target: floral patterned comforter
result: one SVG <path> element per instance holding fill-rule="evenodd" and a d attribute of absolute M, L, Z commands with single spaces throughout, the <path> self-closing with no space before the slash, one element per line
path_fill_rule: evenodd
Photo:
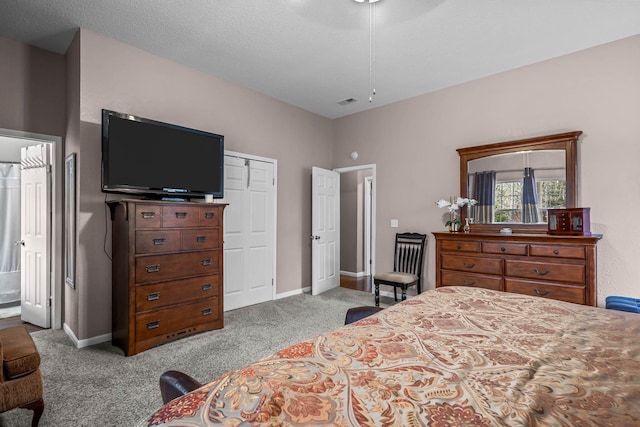
<path fill-rule="evenodd" d="M 188 395 L 168 403 L 145 422 L 150 426 L 236 426 L 243 425 L 294 426 L 322 425 L 341 426 L 491 426 L 509 425 L 573 426 L 580 425 L 615 426 L 640 425 L 640 315 L 577 305 L 522 295 L 470 288 L 446 287 L 424 293 L 363 320 L 290 347 L 242 369 L 231 371 Z"/>

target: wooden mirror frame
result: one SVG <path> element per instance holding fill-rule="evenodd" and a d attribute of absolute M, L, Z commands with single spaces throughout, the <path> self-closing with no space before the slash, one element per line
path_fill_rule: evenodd
<path fill-rule="evenodd" d="M 460 159 L 460 195 L 464 198 L 469 197 L 468 190 L 468 162 L 472 160 L 501 154 L 514 153 L 522 151 L 547 150 L 565 150 L 566 198 L 566 208 L 577 208 L 577 141 L 583 131 L 574 131 L 565 133 L 544 136 L 519 140 L 502 142 L 478 146 L 461 148 L 457 149 Z M 472 232 L 481 232 L 490 233 L 499 232 L 501 228 L 508 227 L 512 229 L 513 233 L 546 233 L 548 224 L 502 223 L 494 224 L 472 224 L 471 228 Z M 465 212 L 461 210 L 462 221 L 464 222 Z"/>

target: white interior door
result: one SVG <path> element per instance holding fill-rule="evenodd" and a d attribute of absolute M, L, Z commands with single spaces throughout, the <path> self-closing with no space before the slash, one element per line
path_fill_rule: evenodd
<path fill-rule="evenodd" d="M 340 253 L 340 176 L 338 172 L 312 167 L 312 229 L 311 233 L 312 245 L 312 294 L 316 295 L 339 286 Z"/>
<path fill-rule="evenodd" d="M 51 221 L 49 213 L 51 209 L 51 172 L 50 168 L 51 160 L 50 144 L 42 144 L 21 149 L 21 243 L 22 247 L 21 260 L 21 320 L 49 329 L 51 320 L 50 311 L 51 279 L 50 271 Z"/>
<path fill-rule="evenodd" d="M 373 181 L 373 177 L 369 176 L 364 179 L 365 188 L 364 217 L 364 262 L 365 276 L 371 276 L 372 258 L 371 242 L 372 240 L 372 203 Z"/>
<path fill-rule="evenodd" d="M 239 157 L 234 155 L 225 155 L 225 197 L 222 201 L 229 204 L 225 210 L 224 241 L 224 306 L 226 311 L 274 299 L 275 233 L 274 208 L 275 200 L 274 163 L 266 161 Z"/>

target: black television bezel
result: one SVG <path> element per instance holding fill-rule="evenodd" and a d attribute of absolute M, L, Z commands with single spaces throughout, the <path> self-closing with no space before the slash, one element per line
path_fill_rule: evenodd
<path fill-rule="evenodd" d="M 224 197 L 224 135 L 214 133 L 195 129 L 134 115 L 106 109 L 102 109 L 102 131 L 101 154 L 101 191 L 107 193 L 114 193 L 138 195 L 145 196 L 151 198 L 178 199 L 184 199 L 188 200 L 194 197 L 204 197 L 207 195 L 212 195 L 214 199 L 220 199 Z M 155 188 L 143 186 L 129 185 L 120 184 L 116 185 L 108 185 L 108 167 L 109 159 L 104 155 L 108 153 L 109 145 L 109 123 L 110 117 L 116 117 L 127 120 L 136 121 L 153 125 L 170 128 L 186 132 L 209 136 L 219 140 L 220 158 L 219 170 L 220 174 L 219 180 L 220 184 L 219 188 L 215 191 L 194 191 L 189 189 L 163 188 Z"/>

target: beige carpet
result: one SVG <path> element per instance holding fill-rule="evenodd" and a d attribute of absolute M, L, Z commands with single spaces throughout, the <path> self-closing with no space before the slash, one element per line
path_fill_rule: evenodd
<path fill-rule="evenodd" d="M 225 326 L 222 330 L 203 333 L 160 346 L 128 358 L 124 357 L 122 351 L 106 343 L 78 350 L 62 330 L 47 330 L 35 332 L 33 336 L 42 358 L 45 410 L 39 426 L 132 426 L 149 415 L 162 405 L 157 381 L 164 371 L 174 369 L 184 371 L 203 383 L 209 381 L 230 369 L 238 368 L 319 333 L 338 328 L 342 325 L 348 308 L 363 305 L 373 305 L 373 294 L 341 288 L 336 288 L 318 296 L 303 294 L 235 310 L 225 313 Z M 26 426 L 30 423 L 31 411 L 16 409 L 0 415 L 0 426 Z M 382 297 L 382 305 L 391 303 L 392 299 Z"/>

